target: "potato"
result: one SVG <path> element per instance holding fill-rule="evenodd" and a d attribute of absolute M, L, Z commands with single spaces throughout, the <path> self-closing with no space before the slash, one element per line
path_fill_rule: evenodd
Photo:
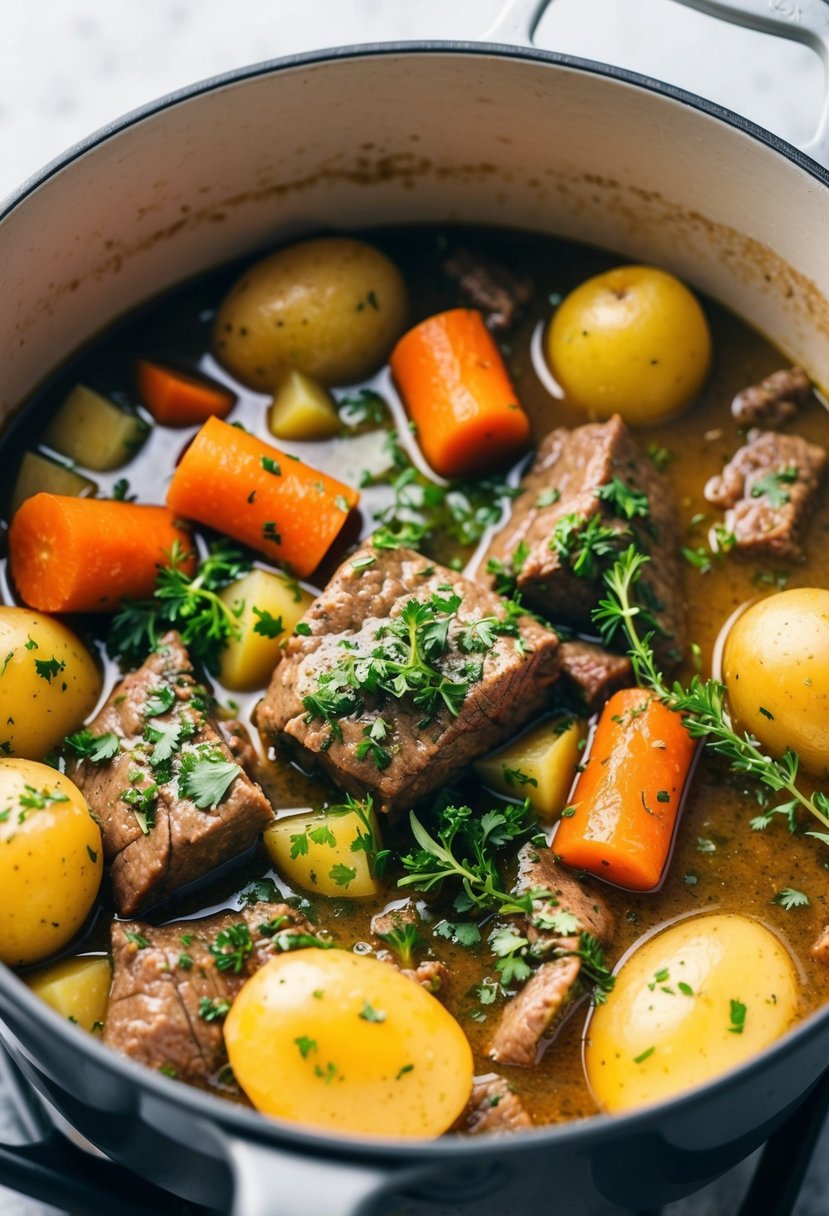
<path fill-rule="evenodd" d="M 587 724 L 580 719 L 556 717 L 544 721 L 496 752 L 475 763 L 474 768 L 477 776 L 488 787 L 509 797 L 527 798 L 535 812 L 543 819 L 551 821 L 564 809 L 580 758 L 582 745 L 587 733 Z"/>
<path fill-rule="evenodd" d="M 40 759 L 62 741 L 65 735 L 80 725 L 95 705 L 101 690 L 101 674 L 92 657 L 74 633 L 56 619 L 24 608 L 1 606 L 0 611 L 0 754 Z"/>
<path fill-rule="evenodd" d="M 11 966 L 40 962 L 64 946 L 82 926 L 92 907 L 100 887 L 103 865 L 101 834 L 80 791 L 65 775 L 32 760 L 0 760 L 0 960 Z"/>
<path fill-rule="evenodd" d="M 219 676 L 225 687 L 235 691 L 263 688 L 268 681 L 280 656 L 282 643 L 293 631 L 296 624 L 304 615 L 314 597 L 293 582 L 281 575 L 260 569 L 254 569 L 218 594 L 237 619 L 240 636 L 231 640 L 221 654 Z"/>
<path fill-rule="evenodd" d="M 49 424 L 43 437 L 44 442 L 56 451 L 85 467 L 98 471 L 109 471 L 120 467 L 132 459 L 148 435 L 150 427 L 139 415 L 122 408 L 106 397 L 83 385 L 77 385 L 70 393 Z"/>
<path fill-rule="evenodd" d="M 280 385 L 268 413 L 268 425 L 272 435 L 278 439 L 302 441 L 323 440 L 337 435 L 342 428 L 335 404 L 329 392 L 322 386 L 309 377 L 298 371 L 290 371 Z"/>
<path fill-rule="evenodd" d="M 109 960 L 105 957 L 82 956 L 62 961 L 25 977 L 26 982 L 32 991 L 64 1018 L 68 1018 L 88 1031 L 101 1029 L 106 1015 L 112 972 Z"/>
<path fill-rule="evenodd" d="M 751 732 L 771 755 L 780 756 L 790 747 L 798 753 L 806 770 L 823 777 L 829 772 L 829 590 L 814 588 L 787 589 L 755 603 L 739 616 L 729 631 L 724 648 L 723 669 L 730 708 L 740 727 Z"/>
<path fill-rule="evenodd" d="M 258 1110 L 298 1123 L 352 1135 L 417 1138 L 432 1138 L 446 1131 L 462 1111 L 472 1090 L 473 1056 L 461 1027 L 433 996 L 385 962 L 344 951 L 311 948 L 273 958 L 243 986 L 225 1021 L 225 1042 L 235 1078 Z"/>
<path fill-rule="evenodd" d="M 217 358 L 238 380 L 260 391 L 273 391 L 288 371 L 298 370 L 326 385 L 353 383 L 376 371 L 403 330 L 406 318 L 406 290 L 400 273 L 384 254 L 358 239 L 329 237 L 305 241 L 284 248 L 255 264 L 236 282 L 220 306 L 215 323 L 214 342 Z"/>
<path fill-rule="evenodd" d="M 686 918 L 644 942 L 624 963 L 606 1003 L 595 1008 L 587 1028 L 585 1062 L 589 1083 L 599 1105 L 614 1113 L 662 1100 L 708 1081 L 751 1058 L 780 1037 L 795 1019 L 798 1002 L 798 982 L 793 962 L 780 941 L 760 923 L 740 914 L 712 914 Z"/>
<path fill-rule="evenodd" d="M 369 801 L 321 811 L 312 811 L 280 818 L 264 832 L 264 841 L 270 857 L 277 869 L 289 883 L 330 896 L 347 896 L 354 899 L 376 895 L 382 887 L 372 873 L 372 854 L 381 848 L 379 826 Z"/>
<path fill-rule="evenodd" d="M 95 482 L 81 475 L 73 469 L 37 452 L 27 451 L 23 456 L 10 503 L 10 510 L 12 515 L 26 499 L 40 492 L 71 496 L 86 497 L 96 495 L 98 487 Z"/>
<path fill-rule="evenodd" d="M 546 336 L 546 353 L 553 373 L 569 400 L 593 416 L 604 420 L 617 412 L 631 425 L 646 425 L 662 421 L 685 407 L 699 391 L 707 375 L 711 357 L 711 338 L 705 315 L 693 294 L 673 275 L 652 267 L 636 265 L 619 267 L 589 279 L 568 295 L 555 313 Z"/>

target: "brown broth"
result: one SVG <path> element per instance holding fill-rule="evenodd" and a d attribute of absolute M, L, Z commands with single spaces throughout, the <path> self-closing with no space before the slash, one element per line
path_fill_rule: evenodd
<path fill-rule="evenodd" d="M 829 972 L 810 958 L 809 946 L 829 918 L 826 897 L 828 856 L 817 841 L 789 834 L 780 823 L 759 834 L 747 825 L 757 806 L 753 792 L 744 790 L 716 763 L 703 756 L 683 814 L 669 875 L 659 893 L 637 896 L 608 887 L 605 893 L 619 924 L 609 955 L 613 963 L 643 935 L 691 911 L 737 911 L 757 917 L 783 938 L 802 970 L 800 1013 L 816 1009 L 829 995 Z M 439 273 L 448 239 L 468 241 L 531 275 L 536 285 L 536 303 L 504 350 L 522 402 L 532 417 L 536 438 L 558 425 L 578 425 L 588 419 L 568 403 L 551 397 L 534 371 L 531 349 L 532 334 L 550 315 L 549 295 L 560 294 L 617 261 L 594 249 L 539 236 L 498 231 L 420 229 L 385 229 L 367 235 L 397 262 L 410 287 L 413 322 L 457 302 Z M 654 443 L 676 454 L 669 467 L 687 546 L 705 543 L 707 529 L 720 518 L 703 500 L 702 488 L 742 441 L 728 408 L 734 394 L 785 363 L 768 342 L 714 302 L 705 302 L 716 346 L 713 372 L 699 401 L 681 418 L 639 434 L 643 445 Z M 233 266 L 165 298 L 105 336 L 62 371 L 21 416 L 5 441 L 5 468 L 14 467 L 22 448 L 36 444 L 43 418 L 77 381 L 131 398 L 131 362 L 139 355 L 195 366 L 226 380 L 208 352 L 213 311 L 240 268 Z M 534 1070 L 501 1068 L 538 1123 L 582 1117 L 596 1110 L 584 1078 L 580 1044 L 588 1007 L 581 1003 Z M 777 571 L 728 558 L 707 575 L 688 565 L 683 569 L 691 640 L 699 646 L 703 674 L 709 671 L 713 647 L 724 622 L 741 603 L 770 590 Z M 479 1073 L 493 1071 L 484 1051 L 502 1002 L 481 1007 L 474 989 L 491 971 L 492 958 L 485 945 L 469 950 L 435 937 L 434 952 L 452 968 L 452 986 L 446 1002 L 469 1036 Z M 168 477 L 191 432 L 156 427 L 144 448 L 128 467 L 110 475 L 93 474 L 103 495 L 124 475 L 140 501 L 163 502 Z M 361 469 L 377 460 L 382 434 L 313 444 L 279 444 L 310 463 L 356 485 Z M 264 765 L 263 784 L 277 811 L 319 804 L 334 793 L 322 781 L 310 779 L 284 758 L 272 758 Z M 313 897 L 316 913 L 342 945 L 368 940 L 370 915 L 401 896 L 392 881 L 382 899 L 373 904 Z M 161 920 L 227 905 L 245 883 L 268 872 L 268 860 L 261 850 L 193 896 L 165 908 Z M 822 501 L 808 531 L 805 562 L 785 572 L 788 587 L 824 584 L 829 501 Z M 241 399 L 231 418 L 267 440 L 266 398 L 233 385 Z M 829 446 L 829 416 L 816 400 L 793 425 L 806 438 Z M 390 499 L 385 486 L 363 492 L 362 532 L 372 531 L 372 513 Z M 772 901 L 776 892 L 788 886 L 808 892 L 811 906 L 788 912 Z M 106 948 L 108 915 L 102 914 L 82 948 Z M 370 382 L 388 399 L 394 398 L 386 369 Z M 484 805 L 490 797 L 466 782 L 462 795 Z M 118 676 L 117 668 L 107 662 L 107 691 Z M 698 838 L 714 842 L 715 852 L 699 852 Z M 432 909 L 435 917 L 451 914 L 449 901 Z M 243 699 L 243 717 L 251 710 L 257 695 Z M 459 554 L 451 547 L 434 555 L 445 560 Z M 13 603 L 13 591 L 5 581 L 3 599 Z M 217 688 L 219 699 L 239 699 Z M 322 575 L 334 568 L 336 553 Z"/>

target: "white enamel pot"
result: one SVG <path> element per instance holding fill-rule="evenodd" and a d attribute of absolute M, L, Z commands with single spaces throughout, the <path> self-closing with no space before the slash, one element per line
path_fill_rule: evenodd
<path fill-rule="evenodd" d="M 810 155 L 697 97 L 617 69 L 508 43 L 528 37 L 545 3 L 512 0 L 491 42 L 354 46 L 260 65 L 183 90 L 106 128 L 41 172 L 0 209 L 0 417 L 4 418 L 65 359 L 108 324 L 168 288 L 217 265 L 306 231 L 419 221 L 497 224 L 571 237 L 669 268 L 770 335 L 824 387 L 829 386 L 829 184 L 825 115 Z M 0 1014 L 5 1042 L 20 1072 L 85 1139 L 166 1192 L 115 1180 L 109 1169 L 47 1133 L 25 1150 L 0 1146 L 0 1180 L 78 1212 L 168 1211 L 166 1193 L 236 1216 L 350 1216 L 409 1212 L 589 1216 L 657 1205 L 690 1193 L 750 1153 L 809 1093 L 829 1061 L 829 1011 L 818 1013 L 764 1055 L 713 1084 L 650 1111 L 542 1129 L 509 1138 L 407 1144 L 336 1139 L 269 1120 L 137 1067 L 64 1023 L 0 966 Z M 822 0 L 693 1 L 693 6 L 808 42 L 826 56 L 829 10 Z"/>

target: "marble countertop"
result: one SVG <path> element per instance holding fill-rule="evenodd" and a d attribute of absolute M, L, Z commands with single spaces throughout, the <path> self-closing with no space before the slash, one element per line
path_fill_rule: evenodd
<path fill-rule="evenodd" d="M 113 4 L 111 0 L 3 0 L 3 35 L 0 44 L 0 199 L 65 148 L 113 118 L 153 98 L 191 82 L 245 64 L 290 53 L 346 43 L 421 38 L 471 39 L 482 35 L 500 9 L 502 0 L 419 0 L 416 5 L 397 0 L 238 0 L 145 0 L 138 4 Z M 818 58 L 807 48 L 725 25 L 663 0 L 553 0 L 537 32 L 537 45 L 628 67 L 695 91 L 749 117 L 795 143 L 805 142 L 816 124 L 822 101 L 823 72 Z M 725 1216 L 736 1209 L 746 1167 L 693 1198 L 665 1209 L 665 1216 Z M 825 1134 L 795 1216 L 824 1216 L 829 1178 L 829 1136 Z M 2 1216 L 43 1216 L 54 1211 L 0 1189 Z M 0 1087 L 0 1142 L 19 1138 L 13 1110 Z"/>

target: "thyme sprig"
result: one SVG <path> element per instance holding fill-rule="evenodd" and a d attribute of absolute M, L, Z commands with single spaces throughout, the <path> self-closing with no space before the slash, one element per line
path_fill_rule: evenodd
<path fill-rule="evenodd" d="M 649 613 L 636 599 L 635 589 L 649 557 L 630 546 L 604 575 L 606 594 L 592 615 L 605 641 L 610 642 L 622 631 L 627 638 L 632 666 L 638 683 L 651 690 L 670 708 L 683 714 L 685 728 L 693 738 L 704 740 L 707 747 L 726 761 L 733 772 L 760 782 L 774 793 L 787 794 L 787 798 L 764 815 L 762 825 L 753 820 L 753 826 L 765 827 L 774 815 L 783 815 L 791 831 L 797 830 L 797 811 L 803 808 L 829 830 L 829 798 L 819 790 L 808 796 L 798 787 L 799 755 L 790 748 L 777 760 L 765 754 L 756 738 L 746 731 L 738 732 L 731 723 L 725 702 L 727 688 L 720 681 L 693 676 L 687 688 L 677 681 L 669 686 L 658 668 L 651 645 L 654 623 Z M 829 833 L 812 831 L 807 833 L 829 845 Z"/>

